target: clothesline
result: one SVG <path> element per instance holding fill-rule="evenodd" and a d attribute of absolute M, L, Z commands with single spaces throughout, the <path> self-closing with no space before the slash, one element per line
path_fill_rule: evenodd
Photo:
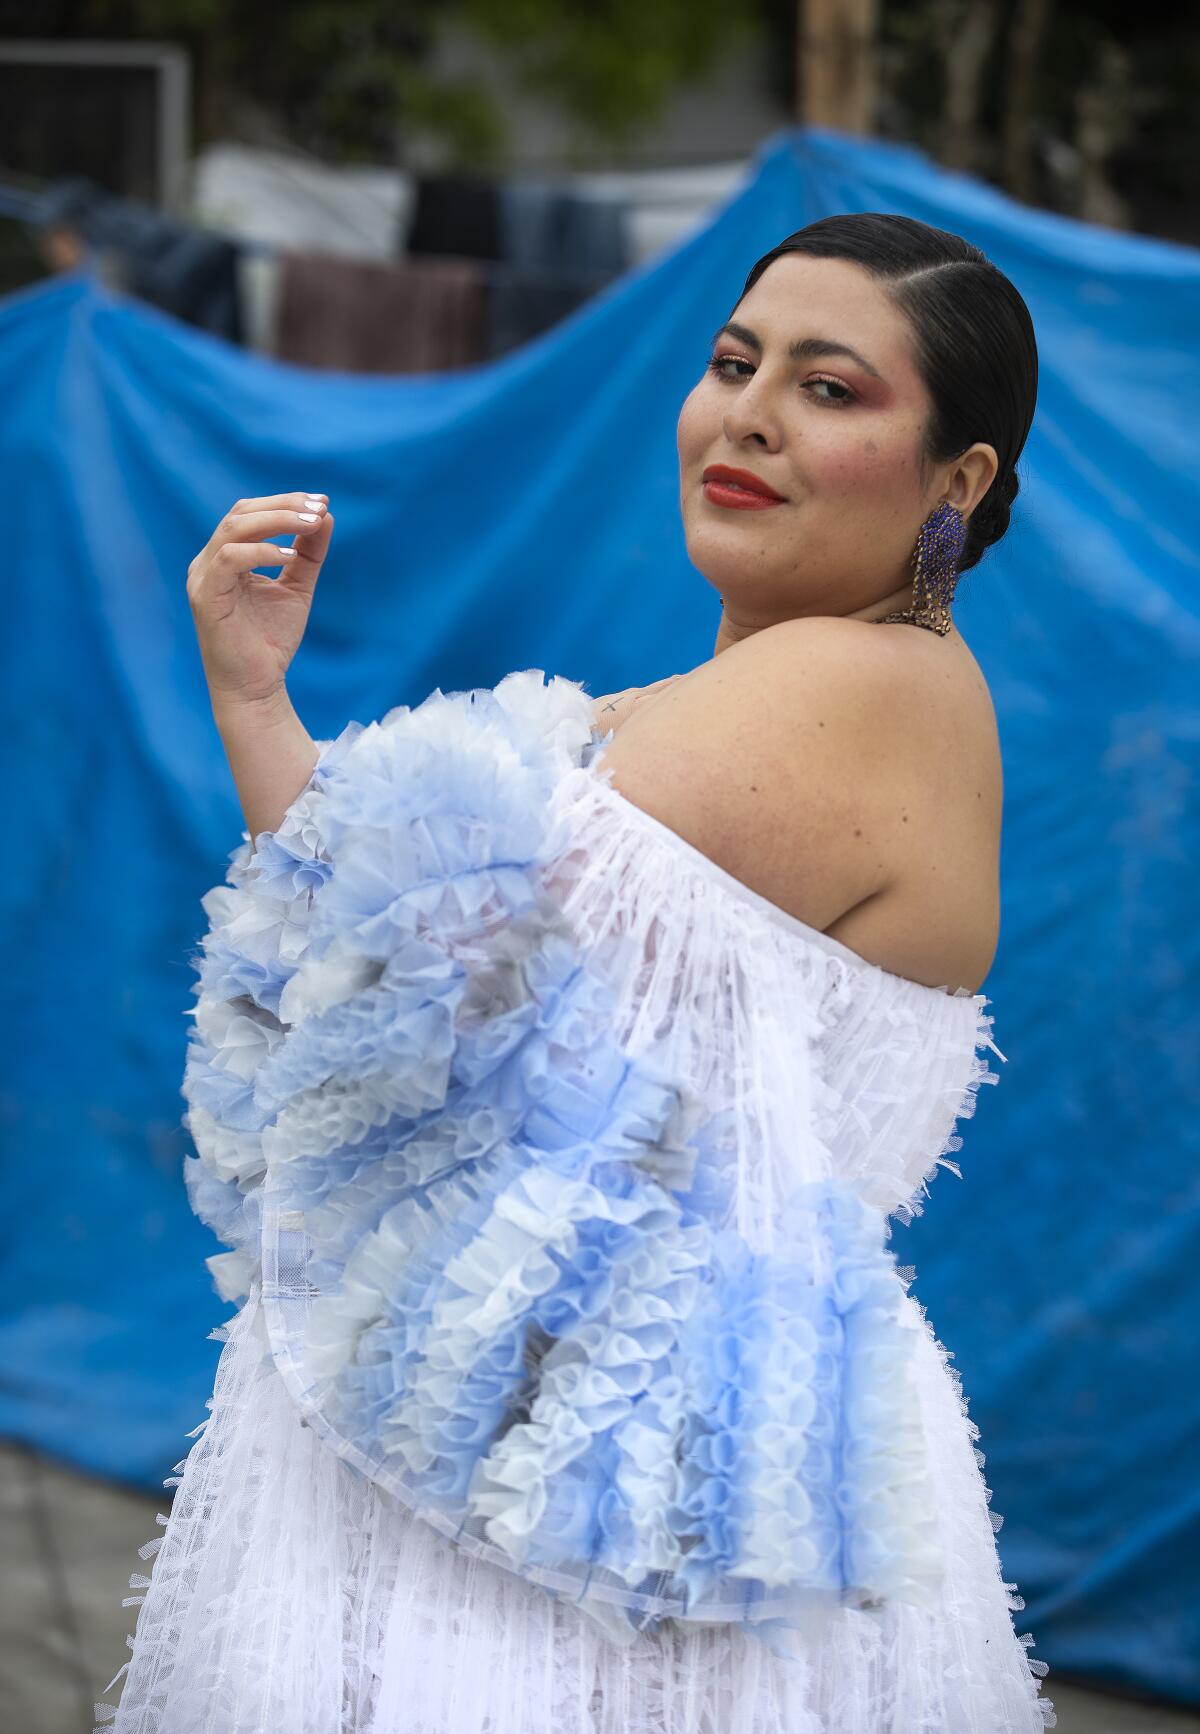
<path fill-rule="evenodd" d="M 474 175 L 414 175 L 378 169 L 341 171 L 235 146 L 213 147 L 196 161 L 192 222 L 107 192 L 82 177 L 64 178 L 34 192 L 7 187 L 1 211 L 40 229 L 72 230 L 112 284 L 230 341 L 301 365 L 359 372 L 431 372 L 493 360 L 547 330 L 638 261 L 648 244 L 637 232 L 629 175 L 492 178 Z M 705 206 L 739 165 L 716 166 L 704 176 L 687 169 L 676 177 L 693 205 Z M 658 188 L 657 219 L 662 224 L 664 175 L 647 173 L 646 189 Z"/>

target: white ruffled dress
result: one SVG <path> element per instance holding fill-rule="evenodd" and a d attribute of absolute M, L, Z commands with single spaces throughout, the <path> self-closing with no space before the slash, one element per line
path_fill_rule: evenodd
<path fill-rule="evenodd" d="M 532 669 L 475 692 L 433 695 L 332 740 L 278 830 L 244 842 L 209 895 L 185 1085 L 190 1201 L 230 1249 L 209 1261 L 219 1293 L 240 1308 L 226 1326 L 213 1396 L 133 1587 L 140 1607 L 119 1703 L 96 1706 L 101 1734 L 1022 1734 L 1055 1724 L 1000 1568 L 989 1496 L 959 1380 L 888 1246 L 890 1216 L 909 1221 L 952 1152 L 995 1048 L 985 996 L 931 988 L 887 972 L 758 895 L 612 788 L 583 687 Z"/>

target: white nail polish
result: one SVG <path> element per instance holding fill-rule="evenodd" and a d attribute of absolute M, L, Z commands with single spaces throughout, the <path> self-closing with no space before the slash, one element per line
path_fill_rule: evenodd
<path fill-rule="evenodd" d="M 309 509 L 315 511 L 319 511 L 324 509 L 325 502 L 321 499 L 317 497 L 307 497 L 305 500 L 305 506 Z"/>
<path fill-rule="evenodd" d="M 301 512 L 298 515 L 302 522 L 317 522 L 318 514 L 314 512 Z"/>
<path fill-rule="evenodd" d="M 293 557 L 297 552 L 296 547 L 280 547 L 279 554 L 285 559 Z"/>

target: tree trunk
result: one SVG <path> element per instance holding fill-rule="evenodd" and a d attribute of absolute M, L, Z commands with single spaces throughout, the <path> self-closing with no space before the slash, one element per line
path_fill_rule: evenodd
<path fill-rule="evenodd" d="M 1032 131 L 1036 113 L 1036 82 L 1039 54 L 1049 14 L 1050 0 L 1019 0 L 1011 32 L 1003 134 L 1002 177 L 1005 188 L 1015 198 L 1031 203 L 1034 195 Z"/>
<path fill-rule="evenodd" d="M 804 124 L 869 135 L 875 128 L 878 80 L 876 53 L 879 0 L 798 0 L 797 49 L 797 119 Z"/>
<path fill-rule="evenodd" d="M 1080 161 L 1079 201 L 1077 215 L 1084 221 L 1114 228 L 1127 228 L 1129 221 L 1128 204 L 1110 183 L 1107 164 L 1112 152 L 1128 138 L 1134 118 L 1131 98 L 1132 65 L 1130 56 L 1114 39 L 1106 38 L 1101 45 L 1095 76 L 1076 94 L 1075 141 Z"/>
<path fill-rule="evenodd" d="M 933 24 L 942 59 L 943 83 L 943 107 L 938 156 L 945 167 L 962 172 L 979 172 L 984 166 L 981 160 L 979 118 L 982 70 L 994 42 L 998 23 L 998 0 L 939 0 L 933 11 Z"/>

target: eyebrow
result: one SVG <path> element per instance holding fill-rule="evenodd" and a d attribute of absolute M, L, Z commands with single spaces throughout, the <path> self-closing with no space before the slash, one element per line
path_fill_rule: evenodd
<path fill-rule="evenodd" d="M 792 342 L 788 347 L 788 355 L 795 360 L 810 359 L 825 355 L 845 355 L 854 360 L 863 370 L 876 379 L 883 379 L 877 370 L 858 352 L 848 345 L 831 339 L 814 336 Z M 729 322 L 719 327 L 711 339 L 711 346 L 715 346 L 722 335 L 728 334 L 760 353 L 763 347 L 761 341 L 752 330 L 736 322 Z"/>

